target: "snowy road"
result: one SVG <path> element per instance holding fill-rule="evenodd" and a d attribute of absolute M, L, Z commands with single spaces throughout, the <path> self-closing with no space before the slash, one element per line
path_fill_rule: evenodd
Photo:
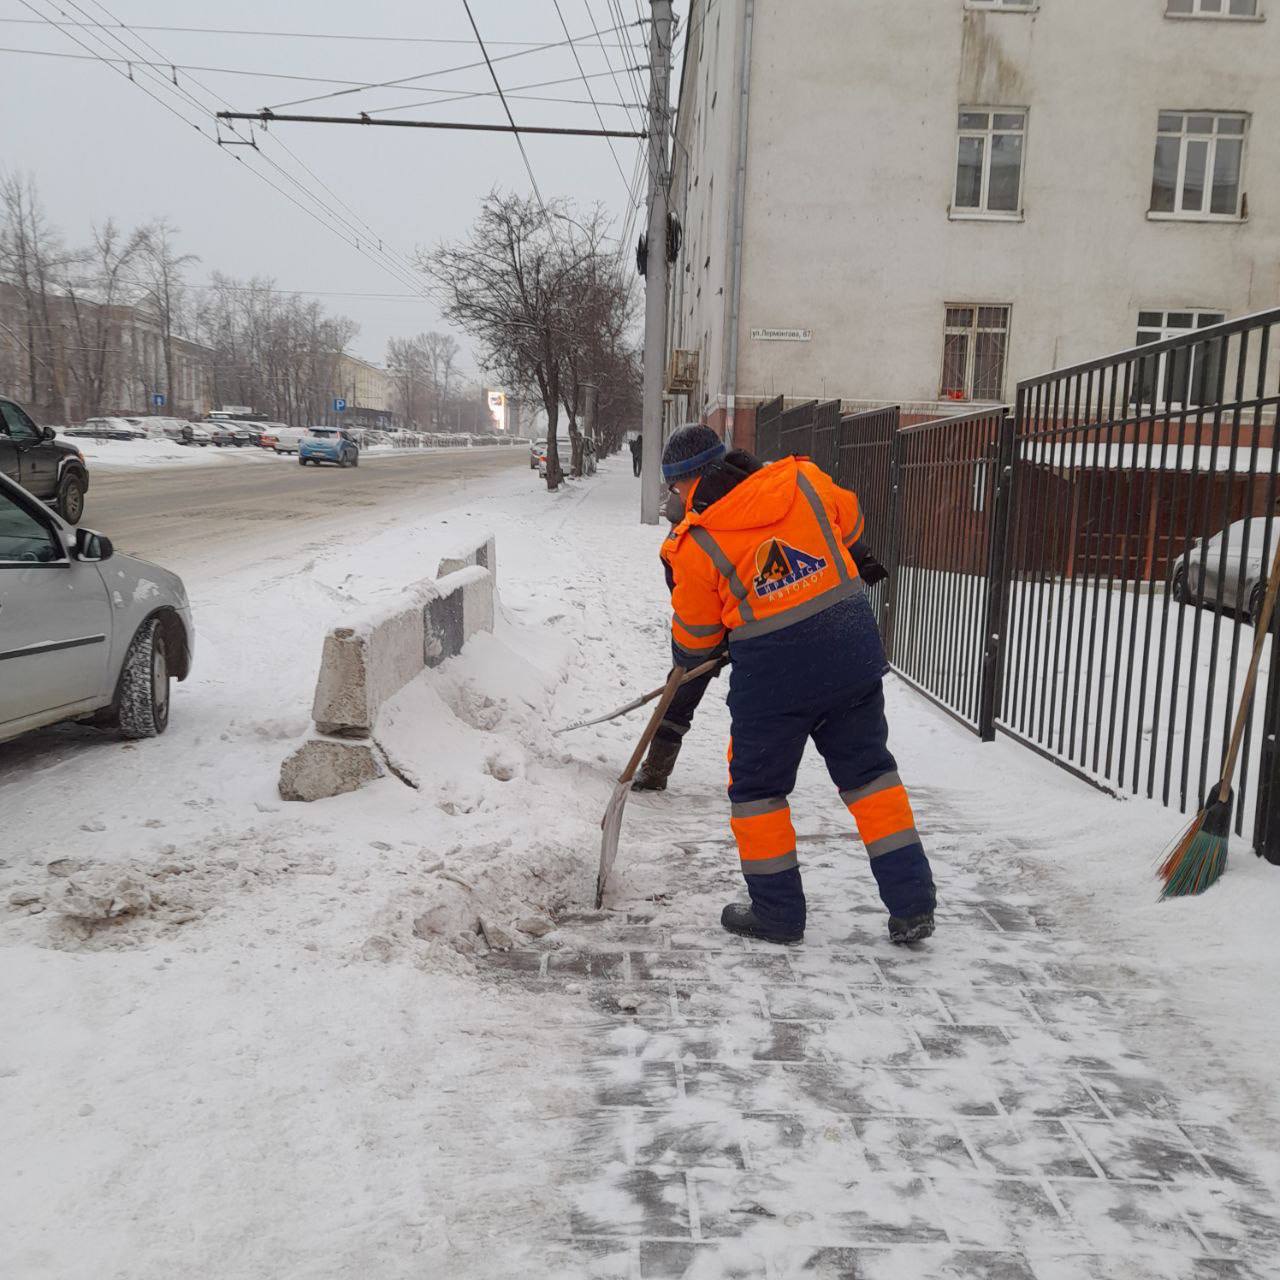
<path fill-rule="evenodd" d="M 527 450 L 523 446 L 399 454 L 383 457 L 365 455 L 357 469 L 300 467 L 295 459 L 253 454 L 238 465 L 157 469 L 97 469 L 93 471 L 83 524 L 111 537 L 119 549 L 181 570 L 195 558 L 226 566 L 219 552 L 256 546 L 276 550 L 279 536 L 312 537 L 345 524 L 358 526 L 379 509 L 434 504 L 447 497 L 456 502 L 497 475 L 524 472 L 532 489 L 538 481 L 529 471 Z"/>

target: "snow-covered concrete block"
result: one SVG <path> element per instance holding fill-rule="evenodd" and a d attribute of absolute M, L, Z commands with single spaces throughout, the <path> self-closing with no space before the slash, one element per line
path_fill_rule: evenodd
<path fill-rule="evenodd" d="M 312 800 L 350 792 L 383 774 L 383 764 L 371 736 L 383 705 L 425 670 L 459 654 L 469 638 L 480 631 L 493 631 L 495 612 L 495 585 L 490 569 L 473 563 L 435 580 L 418 582 L 401 596 L 332 631 L 325 638 L 312 711 L 317 734 L 294 751 L 282 765 L 278 789 L 283 799 Z M 476 547 L 475 554 L 493 559 L 492 538 Z"/>
<path fill-rule="evenodd" d="M 383 775 L 384 771 L 375 749 L 370 742 L 318 737 L 309 738 L 282 763 L 278 789 L 284 800 L 311 801 L 351 792 Z"/>
<path fill-rule="evenodd" d="M 381 706 L 420 672 L 458 654 L 468 638 L 479 630 L 492 630 L 494 618 L 494 584 L 491 572 L 480 566 L 470 566 L 437 580 L 418 583 L 396 600 L 349 624 L 333 629 L 325 640 L 312 714 L 320 733 L 346 737 L 369 737 Z"/>
<path fill-rule="evenodd" d="M 488 570 L 496 585 L 497 578 L 496 543 L 492 534 L 480 535 L 478 540 L 474 537 L 466 541 L 440 560 L 437 572 L 437 578 L 443 578 L 464 568 L 477 566 Z"/>

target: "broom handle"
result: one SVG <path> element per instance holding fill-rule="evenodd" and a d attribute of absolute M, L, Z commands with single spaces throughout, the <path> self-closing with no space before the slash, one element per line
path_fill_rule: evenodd
<path fill-rule="evenodd" d="M 619 784 L 631 781 L 679 689 L 687 677 L 687 673 L 681 667 L 674 667 L 664 688 L 660 700 L 625 769 L 618 779 Z"/>
<path fill-rule="evenodd" d="M 1278 592 L 1280 592 L 1280 541 L 1278 541 L 1271 569 L 1267 590 L 1260 613 L 1254 620 L 1255 637 L 1250 664 L 1243 687 L 1217 798 L 1224 803 L 1230 792 L 1230 781 L 1233 776 L 1259 670 L 1263 646 L 1270 629 Z"/>

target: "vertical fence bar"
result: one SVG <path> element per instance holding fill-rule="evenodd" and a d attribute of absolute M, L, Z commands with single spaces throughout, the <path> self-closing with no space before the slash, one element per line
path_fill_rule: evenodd
<path fill-rule="evenodd" d="M 991 487 L 992 517 L 988 535 L 987 578 L 983 636 L 984 640 L 977 721 L 982 741 L 994 741 L 996 729 L 996 709 L 999 704 L 1004 663 L 1005 636 L 1008 626 L 1008 604 L 1012 565 L 1009 543 L 1010 523 L 1016 472 L 1016 419 L 1004 414 L 1001 419 Z M 1019 393 L 1019 418 L 1021 414 L 1021 393 Z"/>

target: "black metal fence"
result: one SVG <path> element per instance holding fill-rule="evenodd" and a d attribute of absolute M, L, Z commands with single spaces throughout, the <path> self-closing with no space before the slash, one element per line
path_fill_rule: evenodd
<path fill-rule="evenodd" d="M 757 448 L 765 459 L 805 453 L 860 494 L 871 544 L 891 576 L 872 596 L 891 660 L 900 675 L 987 740 L 1000 730 L 1098 785 L 1151 797 L 1183 812 L 1197 807 L 1218 776 L 1253 645 L 1253 625 L 1280 534 L 1276 409 L 1280 402 L 1280 353 L 1272 339 L 1280 310 L 1219 324 L 1020 383 L 1015 414 L 990 409 L 903 428 L 896 408 L 841 418 L 838 405 L 763 405 L 757 416 Z M 1268 638 L 1236 776 L 1236 830 L 1280 863 L 1280 669 L 1271 661 L 1278 628 Z"/>

